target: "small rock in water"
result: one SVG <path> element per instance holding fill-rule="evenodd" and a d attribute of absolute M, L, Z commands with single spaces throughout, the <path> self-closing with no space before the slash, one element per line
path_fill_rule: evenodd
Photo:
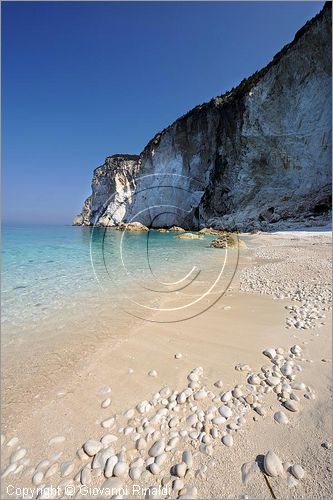
<path fill-rule="evenodd" d="M 233 439 L 232 435 L 228 434 L 224 436 L 223 435 L 222 442 L 225 446 L 230 447 L 233 445 Z"/>
<path fill-rule="evenodd" d="M 177 359 L 180 359 L 184 356 L 179 352 L 177 353 L 176 353 L 174 357 Z"/>
<path fill-rule="evenodd" d="M 153 377 L 157 377 L 158 374 L 156 370 L 151 370 L 148 372 L 148 376 Z"/>
<path fill-rule="evenodd" d="M 284 469 L 282 463 L 280 459 L 274 452 L 270 450 L 265 456 L 264 461 L 264 466 L 265 472 L 269 475 L 273 477 L 276 477 L 284 474 Z"/>
<path fill-rule="evenodd" d="M 274 419 L 277 423 L 282 424 L 288 424 L 289 421 L 288 418 L 284 412 L 280 411 L 279 411 L 274 414 Z"/>
<path fill-rule="evenodd" d="M 89 439 L 83 446 L 84 451 L 91 457 L 95 456 L 102 448 L 103 447 L 101 442 L 93 439 Z"/>
<path fill-rule="evenodd" d="M 108 399 L 103 400 L 101 404 L 101 407 L 104 408 L 108 408 L 110 406 L 111 402 L 111 398 L 106 398 Z"/>
<path fill-rule="evenodd" d="M 49 439 L 48 444 L 50 445 L 63 443 L 66 439 L 64 436 L 56 436 L 54 437 Z"/>
<path fill-rule="evenodd" d="M 297 480 L 301 480 L 305 475 L 305 471 L 304 470 L 300 465 L 296 464 L 291 467 L 290 471 Z"/>

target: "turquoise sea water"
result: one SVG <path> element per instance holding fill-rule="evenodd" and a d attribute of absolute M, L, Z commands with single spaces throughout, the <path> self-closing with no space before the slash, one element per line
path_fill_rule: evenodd
<path fill-rule="evenodd" d="M 210 235 L 201 240 L 178 240 L 173 233 L 162 233 L 155 231 L 147 233 L 132 233 L 109 230 L 64 226 L 4 226 L 2 231 L 3 247 L 2 272 L 2 334 L 20 334 L 43 329 L 54 317 L 61 319 L 64 312 L 73 318 L 83 317 L 85 313 L 99 315 L 102 306 L 114 311 L 115 321 L 120 307 L 128 311 L 135 309 L 141 317 L 159 309 L 161 302 L 167 297 L 173 301 L 176 308 L 182 309 L 184 304 L 196 299 L 209 288 L 219 271 L 223 262 L 223 251 L 209 248 Z"/>

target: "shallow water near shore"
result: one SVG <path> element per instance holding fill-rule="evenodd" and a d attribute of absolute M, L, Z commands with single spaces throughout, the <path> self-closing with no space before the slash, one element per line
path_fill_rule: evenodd
<path fill-rule="evenodd" d="M 3 417 L 6 421 L 14 415 L 11 409 L 12 395 L 27 395 L 19 398 L 24 408 L 30 409 L 39 400 L 33 401 L 43 388 L 55 384 L 60 371 L 71 373 L 80 359 L 84 359 L 104 342 L 115 347 L 135 325 L 142 324 L 141 319 L 160 322 L 176 322 L 200 314 L 216 303 L 228 288 L 238 262 L 238 251 L 229 252 L 229 257 L 224 250 L 209 248 L 209 244 L 213 236 L 206 236 L 202 239 L 192 240 L 177 239 L 175 233 L 161 233 L 157 231 L 146 233 L 133 233 L 99 229 L 64 226 L 32 226 L 12 227 L 6 226 L 3 231 L 2 337 L 2 367 L 5 409 Z M 33 384 L 36 390 L 30 391 Z"/>
<path fill-rule="evenodd" d="M 97 308 L 109 298 L 108 307 L 113 308 L 118 300 L 124 293 L 132 299 L 132 295 L 140 288 L 142 293 L 152 292 L 148 300 L 157 301 L 164 293 L 178 293 L 194 283 L 204 285 L 215 273 L 218 277 L 225 260 L 224 252 L 208 248 L 211 236 L 196 240 L 179 240 L 174 233 L 161 233 L 154 231 L 147 233 L 124 233 L 119 231 L 65 226 L 6 226 L 3 231 L 2 312 L 3 336 L 35 333 L 42 329 L 44 321 L 52 321 L 52 316 L 58 313 L 82 316 L 82 306 Z M 186 292 L 192 293 L 193 289 Z"/>

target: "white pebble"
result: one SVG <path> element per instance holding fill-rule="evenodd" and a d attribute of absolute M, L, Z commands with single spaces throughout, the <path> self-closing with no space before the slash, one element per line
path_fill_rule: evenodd
<path fill-rule="evenodd" d="M 66 439 L 64 436 L 56 436 L 54 437 L 49 439 L 48 444 L 50 445 L 63 443 Z"/>
<path fill-rule="evenodd" d="M 91 457 L 95 456 L 102 448 L 102 443 L 99 441 L 92 439 L 91 439 L 87 441 L 83 446 L 84 451 Z"/>
<path fill-rule="evenodd" d="M 33 484 L 36 486 L 40 485 L 42 482 L 44 478 L 44 473 L 40 471 L 35 473 L 32 479 Z"/>
<path fill-rule="evenodd" d="M 105 387 L 101 387 L 99 390 L 100 393 L 104 394 L 111 393 L 111 388 L 107 386 L 103 386 Z"/>
<path fill-rule="evenodd" d="M 4 471 L 1 476 L 3 478 L 7 477 L 7 476 L 15 471 L 17 467 L 17 464 L 15 463 L 11 463 L 11 464 L 7 466 L 7 467 Z"/>
<path fill-rule="evenodd" d="M 273 360 L 276 356 L 276 354 L 277 354 L 275 349 L 273 348 L 269 348 L 265 350 L 264 349 L 263 354 Z"/>
<path fill-rule="evenodd" d="M 101 422 L 101 426 L 104 428 L 110 428 L 114 425 L 115 421 L 114 417 L 109 417 L 111 418 L 106 419 Z"/>
<path fill-rule="evenodd" d="M 281 411 L 279 411 L 274 414 L 274 419 L 277 423 L 282 424 L 288 424 L 289 420 L 285 413 Z"/>
<path fill-rule="evenodd" d="M 132 480 L 135 481 L 139 480 L 141 476 L 141 469 L 138 467 L 132 467 L 129 472 L 129 475 Z"/>
<path fill-rule="evenodd" d="M 68 476 L 69 475 L 73 472 L 75 466 L 73 462 L 68 461 L 61 464 L 60 468 L 61 476 L 64 477 Z"/>
<path fill-rule="evenodd" d="M 150 472 L 154 475 L 158 475 L 159 474 L 161 470 L 159 466 L 159 465 L 154 462 L 149 466 L 149 468 Z"/>
<path fill-rule="evenodd" d="M 182 462 L 183 462 L 188 466 L 186 467 L 191 468 L 193 465 L 193 458 L 192 454 L 190 450 L 185 450 L 182 455 Z"/>
<path fill-rule="evenodd" d="M 16 437 L 14 437 L 10 439 L 7 444 L 8 447 L 12 447 L 17 445 L 19 441 L 20 440 Z"/>
<path fill-rule="evenodd" d="M 233 415 L 232 410 L 227 406 L 224 405 L 220 407 L 219 410 L 218 410 L 221 416 L 227 419 Z"/>
<path fill-rule="evenodd" d="M 102 401 L 101 406 L 103 408 L 108 408 L 110 406 L 111 402 L 111 398 L 106 398 L 106 399 Z"/>
<path fill-rule="evenodd" d="M 264 459 L 264 468 L 266 473 L 271 476 L 274 477 L 285 474 L 284 473 L 284 469 L 282 463 L 280 459 L 274 452 L 270 450 L 265 456 Z"/>
<path fill-rule="evenodd" d="M 27 451 L 26 449 L 22 448 L 20 448 L 11 455 L 10 460 L 11 463 L 17 462 L 23 458 L 26 455 Z"/>
<path fill-rule="evenodd" d="M 232 435 L 228 434 L 224 436 L 223 435 L 222 442 L 225 446 L 230 447 L 233 445 L 233 439 Z"/>
<path fill-rule="evenodd" d="M 104 472 L 105 477 L 107 478 L 112 477 L 114 468 L 118 461 L 118 460 L 117 456 L 113 455 L 114 456 L 109 457 L 106 462 Z"/>
<path fill-rule="evenodd" d="M 160 455 L 164 452 L 165 448 L 165 440 L 163 439 L 159 439 L 161 440 L 156 441 L 151 448 L 150 448 L 148 453 L 150 457 L 156 457 Z"/>
<path fill-rule="evenodd" d="M 118 462 L 114 467 L 113 471 L 113 475 L 117 477 L 123 477 L 127 476 L 129 471 L 129 467 L 127 463 L 125 462 Z"/>
<path fill-rule="evenodd" d="M 294 412 L 298 412 L 300 408 L 299 409 L 299 405 L 297 401 L 293 400 L 290 399 L 290 400 L 285 401 L 284 406 L 290 411 Z"/>
<path fill-rule="evenodd" d="M 290 471 L 297 480 L 301 480 L 305 475 L 305 471 L 304 470 L 300 465 L 296 464 L 291 467 Z"/>
<path fill-rule="evenodd" d="M 182 463 L 176 465 L 175 468 L 175 475 L 176 475 L 180 478 L 184 477 L 186 473 L 187 467 L 186 463 L 182 462 Z"/>

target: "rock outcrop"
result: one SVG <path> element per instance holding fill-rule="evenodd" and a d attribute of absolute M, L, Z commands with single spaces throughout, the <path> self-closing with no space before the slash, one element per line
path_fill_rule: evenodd
<path fill-rule="evenodd" d="M 231 249 L 236 248 L 236 249 L 240 248 L 245 249 L 247 248 L 246 243 L 239 239 L 238 234 L 234 233 L 225 233 L 225 234 L 211 241 L 210 246 L 212 248 L 220 248 L 224 249 L 226 248 Z"/>
<path fill-rule="evenodd" d="M 153 138 L 139 156 L 115 155 L 107 158 L 103 166 L 94 171 L 91 196 L 86 200 L 81 215 L 75 218 L 74 224 L 97 224 L 105 226 L 137 221 L 149 227 L 169 227 L 175 225 L 190 229 L 198 229 L 203 226 L 233 230 L 275 229 L 289 227 L 292 223 L 314 225 L 328 221 L 331 207 L 331 4 L 327 3 L 319 14 L 305 25 L 296 35 L 294 40 L 280 51 L 266 67 L 240 83 L 238 87 L 193 109 Z"/>

